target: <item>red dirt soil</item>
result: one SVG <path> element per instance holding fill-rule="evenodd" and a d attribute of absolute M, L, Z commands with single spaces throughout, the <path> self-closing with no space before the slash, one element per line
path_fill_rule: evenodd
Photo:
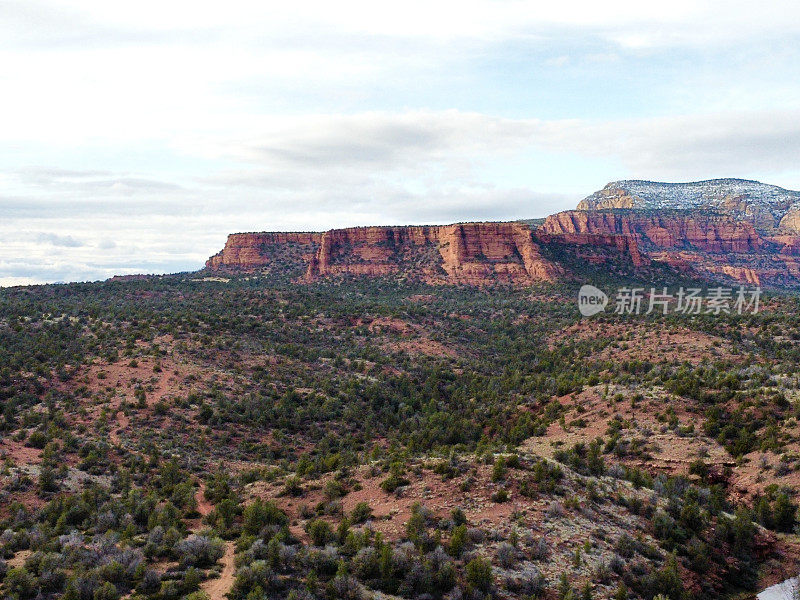
<path fill-rule="evenodd" d="M 224 600 L 233 585 L 235 572 L 235 562 L 234 564 L 235 549 L 234 542 L 228 541 L 225 546 L 225 553 L 221 560 L 223 568 L 219 578 L 205 580 L 201 585 L 201 590 L 208 594 L 210 600 Z"/>

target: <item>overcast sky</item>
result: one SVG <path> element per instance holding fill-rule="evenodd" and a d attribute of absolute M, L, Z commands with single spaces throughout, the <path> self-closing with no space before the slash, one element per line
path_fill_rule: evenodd
<path fill-rule="evenodd" d="M 619 2 L 413 1 L 215 1 L 1 0 L 0 5 L 0 285 L 103 279 L 115 274 L 194 270 L 222 246 L 230 231 L 319 230 L 351 225 L 425 223 L 537 217 L 568 208 L 609 181 L 627 178 L 679 181 L 725 177 L 751 178 L 800 190 L 800 6 L 795 2 Z"/>

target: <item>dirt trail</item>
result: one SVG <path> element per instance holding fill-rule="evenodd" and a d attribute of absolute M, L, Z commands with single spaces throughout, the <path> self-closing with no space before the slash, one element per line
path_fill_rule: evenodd
<path fill-rule="evenodd" d="M 109 434 L 109 438 L 113 445 L 119 445 L 120 441 L 119 432 L 125 429 L 129 426 L 130 421 L 128 417 L 121 410 L 116 413 L 116 415 L 118 426 L 116 429 L 112 429 Z"/>
<path fill-rule="evenodd" d="M 228 540 L 225 547 L 225 552 L 221 560 L 223 568 L 219 578 L 207 580 L 201 585 L 201 589 L 208 594 L 210 600 L 224 600 L 233 585 L 235 569 L 234 561 L 235 549 L 234 542 Z"/>
<path fill-rule="evenodd" d="M 206 488 L 205 484 L 201 481 L 199 487 L 195 494 L 195 498 L 197 502 L 197 510 L 202 517 L 204 517 L 211 513 L 213 509 L 213 505 L 205 499 L 204 493 Z"/>
<path fill-rule="evenodd" d="M 207 580 L 201 585 L 201 589 L 208 594 L 210 600 L 224 600 L 233 585 L 235 572 L 235 566 L 234 562 L 235 548 L 234 542 L 228 541 L 225 545 L 225 553 L 221 559 L 221 563 L 223 567 L 219 578 L 211 579 Z M 210 502 L 205 499 L 204 494 L 206 487 L 202 480 L 195 494 L 195 498 L 197 502 L 197 511 L 201 516 L 201 520 L 191 530 L 194 532 L 200 531 L 202 524 L 202 518 L 211 513 L 214 507 Z"/>

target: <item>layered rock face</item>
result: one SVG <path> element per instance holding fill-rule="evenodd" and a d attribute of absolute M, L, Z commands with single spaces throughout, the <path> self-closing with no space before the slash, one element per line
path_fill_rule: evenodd
<path fill-rule="evenodd" d="M 642 256 L 712 280 L 731 279 L 745 283 L 789 287 L 800 286 L 800 193 L 753 181 L 734 179 L 723 179 L 681 184 L 660 183 L 634 180 L 612 182 L 579 203 L 576 210 L 559 213 L 546 219 L 539 230 L 553 236 L 598 235 L 616 235 L 634 241 Z"/>
<path fill-rule="evenodd" d="M 363 227 L 331 230 L 323 233 L 243 233 L 230 235 L 223 250 L 209 259 L 206 265 L 210 270 L 275 273 L 306 281 L 340 275 L 393 276 L 437 283 L 484 285 L 498 282 L 525 285 L 541 281 L 554 281 L 570 275 L 557 261 L 572 265 L 608 263 L 620 268 L 645 268 L 654 261 L 662 262 L 696 276 L 784 287 L 800 286 L 800 193 L 747 180 L 726 179 L 680 184 L 628 181 L 613 182 L 578 203 L 578 209 L 550 215 L 537 229 L 520 222 L 492 223 L 465 223 L 441 226 Z"/>
<path fill-rule="evenodd" d="M 640 252 L 638 243 L 634 237 L 612 233 L 562 232 L 548 232 L 540 227 L 535 233 L 535 237 L 540 243 L 555 244 L 568 247 L 577 250 L 584 248 L 588 251 L 578 251 L 577 255 L 587 262 L 594 264 L 600 264 L 605 262 L 609 259 L 617 260 L 621 258 L 628 258 L 635 269 L 649 265 L 651 261 Z M 592 250 L 601 250 L 596 253 Z"/>
<path fill-rule="evenodd" d="M 665 263 L 682 271 L 689 272 L 711 279 L 732 279 L 743 283 L 793 287 L 800 284 L 800 235 L 761 236 L 750 221 L 738 221 L 727 215 L 706 213 L 701 210 L 655 211 L 631 209 L 568 211 L 549 216 L 539 230 L 545 235 L 570 237 L 577 243 L 592 243 L 592 239 L 580 240 L 579 235 L 595 236 L 600 235 L 616 236 L 630 240 L 638 253 L 647 259 Z"/>
<path fill-rule="evenodd" d="M 634 239 L 638 246 L 661 248 L 691 248 L 711 253 L 743 253 L 760 251 L 763 241 L 749 222 L 737 222 L 726 216 L 697 214 L 689 211 L 672 211 L 668 213 L 657 213 L 631 210 L 627 211 L 568 211 L 549 216 L 541 227 L 542 232 L 556 235 L 565 234 L 595 234 L 618 235 Z"/>
<path fill-rule="evenodd" d="M 291 260 L 300 261 L 309 260 L 321 242 L 322 233 L 264 233 L 239 233 L 228 235 L 224 249 L 207 260 L 206 267 L 213 270 L 241 270 L 246 271 L 274 265 L 279 255 L 284 255 Z"/>
<path fill-rule="evenodd" d="M 272 233 L 231 235 L 222 251 L 208 260 L 206 267 L 214 270 L 269 271 L 303 267 L 306 280 L 346 274 L 373 276 L 396 275 L 430 282 L 481 285 L 495 283 L 528 284 L 539 281 L 552 281 L 563 275 L 563 269 L 543 258 L 530 229 L 522 223 L 467 223 L 441 226 L 370 227 L 331 230 L 324 233 Z"/>

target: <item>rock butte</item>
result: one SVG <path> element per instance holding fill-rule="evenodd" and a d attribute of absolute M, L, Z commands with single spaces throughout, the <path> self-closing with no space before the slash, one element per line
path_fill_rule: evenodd
<path fill-rule="evenodd" d="M 691 271 L 710 279 L 731 279 L 743 283 L 768 285 L 778 287 L 796 287 L 800 282 L 800 236 L 790 234 L 771 236 L 760 235 L 750 221 L 738 221 L 726 214 L 705 214 L 701 211 L 686 210 L 659 212 L 632 209 L 622 210 L 568 211 L 549 216 L 538 231 L 556 237 L 565 235 L 586 234 L 616 235 L 631 240 L 642 255 L 652 260 L 666 263 L 683 271 Z"/>
<path fill-rule="evenodd" d="M 285 233 L 231 233 L 222 251 L 208 259 L 206 267 L 212 271 L 267 272 L 291 272 L 304 281 L 343 275 L 410 277 L 433 284 L 485 285 L 495 283 L 526 285 L 537 282 L 551 282 L 569 277 L 568 269 L 543 255 L 543 245 L 560 244 L 571 248 L 580 259 L 593 263 L 605 261 L 609 250 L 639 268 L 657 261 L 706 278 L 792 288 L 800 284 L 800 204 L 791 204 L 799 193 L 744 180 L 716 180 L 691 184 L 660 184 L 649 182 L 614 182 L 581 202 L 578 209 L 548 216 L 538 228 L 522 222 L 481 222 L 434 226 L 395 226 L 336 229 L 325 232 Z M 666 201 L 656 195 L 666 188 Z M 636 196 L 631 190 L 642 192 L 646 199 Z M 761 189 L 767 200 L 759 200 Z"/>
<path fill-rule="evenodd" d="M 541 281 L 554 281 L 565 274 L 563 269 L 543 257 L 529 227 L 521 223 L 493 223 L 456 224 L 443 226 L 402 226 L 349 228 L 332 230 L 322 233 L 250 233 L 230 235 L 223 250 L 208 260 L 208 269 L 252 271 L 280 267 L 303 267 L 305 281 L 311 281 L 321 277 L 350 274 L 371 276 L 396 275 L 412 276 L 431 283 L 452 283 L 478 285 L 494 282 L 525 284 Z"/>

